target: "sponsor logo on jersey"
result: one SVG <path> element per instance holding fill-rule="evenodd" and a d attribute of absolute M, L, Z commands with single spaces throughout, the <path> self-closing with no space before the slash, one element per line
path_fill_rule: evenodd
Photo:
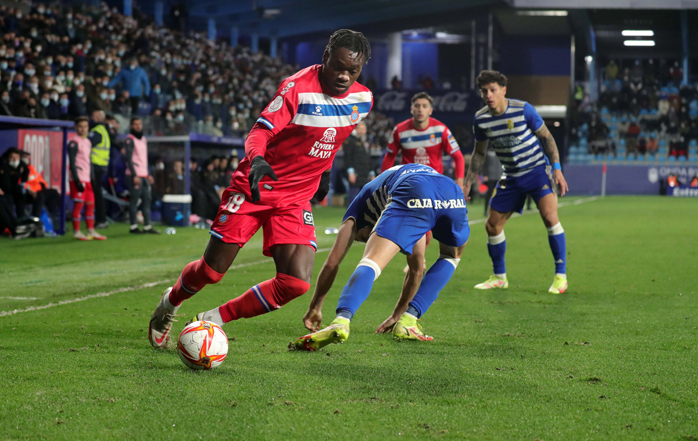
<path fill-rule="evenodd" d="M 318 116 L 322 116 L 322 108 L 321 106 L 317 106 L 316 105 L 314 113 L 313 111 L 312 114 Z"/>
<path fill-rule="evenodd" d="M 228 216 L 226 214 L 222 214 L 219 218 L 219 223 L 223 224 L 224 223 L 228 220 Z"/>
<path fill-rule="evenodd" d="M 492 141 L 494 147 L 501 148 L 512 147 L 521 144 L 521 140 L 515 136 L 505 136 L 500 138 L 494 139 Z"/>
<path fill-rule="evenodd" d="M 280 110 L 283 104 L 284 98 L 281 96 L 277 96 L 271 103 L 268 108 L 267 111 L 270 113 L 276 112 L 276 111 Z"/>
<path fill-rule="evenodd" d="M 430 160 L 426 150 L 424 147 L 420 147 L 416 149 L 416 154 L 414 159 L 414 163 L 419 164 L 428 165 L 430 164 Z"/>
<path fill-rule="evenodd" d="M 407 203 L 407 208 L 415 208 L 424 209 L 428 208 L 439 209 L 465 208 L 465 202 L 463 199 L 435 200 L 426 198 L 422 199 L 410 199 Z"/>
<path fill-rule="evenodd" d="M 289 90 L 290 89 L 295 86 L 295 82 L 291 81 L 284 87 L 280 93 L 282 96 L 286 94 Z"/>
<path fill-rule="evenodd" d="M 352 108 L 352 112 L 350 118 L 351 123 L 355 124 L 358 123 L 360 116 L 358 109 L 358 106 L 354 105 Z"/>
<path fill-rule="evenodd" d="M 303 220 L 305 225 L 315 226 L 314 225 L 314 221 L 313 217 L 312 212 L 305 210 L 303 210 Z"/>
<path fill-rule="evenodd" d="M 335 128 L 330 128 L 326 129 L 321 140 L 319 141 L 322 143 L 334 143 L 337 131 Z"/>

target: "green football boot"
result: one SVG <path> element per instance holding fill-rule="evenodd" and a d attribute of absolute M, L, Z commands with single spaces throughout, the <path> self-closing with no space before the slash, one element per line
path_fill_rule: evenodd
<path fill-rule="evenodd" d="M 338 316 L 329 326 L 323 329 L 299 338 L 288 347 L 292 350 L 311 351 L 316 351 L 329 344 L 336 343 L 342 343 L 347 340 L 350 332 L 350 320 Z"/>
<path fill-rule="evenodd" d="M 415 317 L 407 314 L 403 314 L 397 323 L 393 326 L 393 337 L 397 339 L 405 340 L 433 341 L 433 337 L 426 335 L 422 332 L 421 324 L 418 323 L 418 319 Z"/>

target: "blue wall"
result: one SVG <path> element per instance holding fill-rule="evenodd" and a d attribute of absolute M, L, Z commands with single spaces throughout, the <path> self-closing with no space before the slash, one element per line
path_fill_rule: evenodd
<path fill-rule="evenodd" d="M 403 88 L 409 89 L 422 88 L 418 81 L 419 77 L 429 75 L 433 79 L 435 83 L 438 83 L 438 45 L 434 43 L 403 42 L 402 47 L 402 77 Z"/>
<path fill-rule="evenodd" d="M 516 36 L 503 38 L 499 43 L 500 61 L 499 70 L 508 75 L 560 76 L 570 76 L 570 67 L 571 61 L 569 37 L 558 37 Z"/>

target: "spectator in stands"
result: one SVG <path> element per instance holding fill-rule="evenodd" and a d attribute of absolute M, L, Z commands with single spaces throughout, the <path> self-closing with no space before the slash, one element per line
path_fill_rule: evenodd
<path fill-rule="evenodd" d="M 126 116 L 131 115 L 131 111 L 132 107 L 129 98 L 129 91 L 122 91 L 118 96 L 114 102 L 112 107 L 113 111 L 122 115 Z"/>
<path fill-rule="evenodd" d="M 87 116 L 87 98 L 85 94 L 85 90 L 84 85 L 80 84 L 81 85 L 76 86 L 69 96 L 70 103 L 69 106 L 69 112 L 71 119 L 75 119 L 79 116 Z"/>
<path fill-rule="evenodd" d="M 650 136 L 649 140 L 647 142 L 646 149 L 647 153 L 652 154 L 656 154 L 656 153 L 658 149 L 658 142 L 657 137 L 653 132 Z"/>
<path fill-rule="evenodd" d="M 13 116 L 13 113 L 10 107 L 10 96 L 9 91 L 3 90 L 0 95 L 0 116 Z"/>
<path fill-rule="evenodd" d="M 363 186 L 367 184 L 371 180 L 369 175 L 372 170 L 371 163 L 371 154 L 367 134 L 367 126 L 364 122 L 360 122 L 356 126 L 353 132 L 345 141 L 341 147 L 344 151 L 343 172 L 344 177 L 348 180 L 349 186 L 347 204 L 349 205 L 358 194 Z"/>
<path fill-rule="evenodd" d="M 640 128 L 636 121 L 632 120 L 628 128 L 626 139 L 627 146 L 626 147 L 628 152 L 631 153 L 636 150 L 638 137 L 640 133 Z"/>
<path fill-rule="evenodd" d="M 69 108 L 70 101 L 68 93 L 62 93 L 59 98 L 60 112 L 60 120 L 71 120 Z"/>
<path fill-rule="evenodd" d="M 167 176 L 165 191 L 166 194 L 184 194 L 185 187 L 183 162 L 180 160 L 175 160 L 173 164 L 172 170 Z"/>
<path fill-rule="evenodd" d="M 150 83 L 147 74 L 144 69 L 140 67 L 136 58 L 132 58 L 125 69 L 120 70 L 118 74 L 110 81 L 109 86 L 111 88 L 123 82 L 123 89 L 130 94 L 131 111 L 134 115 L 138 114 L 138 108 L 142 95 L 150 97 Z"/>
<path fill-rule="evenodd" d="M 606 67 L 606 79 L 613 80 L 615 80 L 618 74 L 618 67 L 614 60 L 610 60 L 610 61 Z"/>

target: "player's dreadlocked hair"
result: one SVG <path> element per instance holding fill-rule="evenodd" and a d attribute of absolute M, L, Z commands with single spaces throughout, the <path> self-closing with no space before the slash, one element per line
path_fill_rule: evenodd
<path fill-rule="evenodd" d="M 371 56 L 371 50 L 369 42 L 361 32 L 358 32 L 347 29 L 340 29 L 332 34 L 326 47 L 326 51 L 330 52 L 335 49 L 340 48 L 345 48 L 364 57 L 364 63 L 367 63 Z"/>

